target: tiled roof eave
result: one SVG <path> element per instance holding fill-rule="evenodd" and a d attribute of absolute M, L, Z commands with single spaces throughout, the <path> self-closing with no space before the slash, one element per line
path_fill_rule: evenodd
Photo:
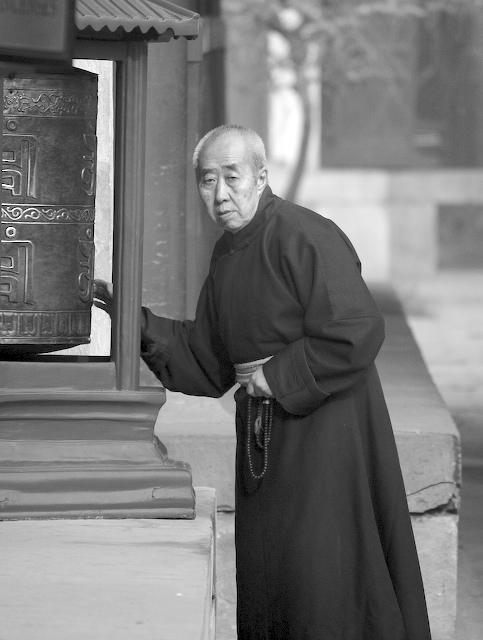
<path fill-rule="evenodd" d="M 150 39 L 154 36 L 164 37 L 168 36 L 192 38 L 197 37 L 199 29 L 199 15 L 165 0 L 131 0 L 128 4 L 123 0 L 118 0 L 114 5 L 118 14 L 113 14 L 112 10 L 107 10 L 105 1 L 100 0 L 76 0 L 75 22 L 79 37 L 88 33 L 91 37 L 97 34 L 100 38 L 107 33 L 113 34 L 125 33 L 128 38 L 135 33 L 137 38 L 144 34 Z"/>

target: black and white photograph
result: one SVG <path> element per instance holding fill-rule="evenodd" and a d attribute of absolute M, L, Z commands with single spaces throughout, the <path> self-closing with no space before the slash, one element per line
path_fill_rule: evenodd
<path fill-rule="evenodd" d="M 479 640 L 483 639 L 483 0 L 0 0 L 0 83 L 3 95 L 0 242 L 0 640 Z"/>

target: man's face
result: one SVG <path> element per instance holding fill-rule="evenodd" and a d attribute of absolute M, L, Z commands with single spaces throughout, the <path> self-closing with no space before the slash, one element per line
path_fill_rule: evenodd
<path fill-rule="evenodd" d="M 243 138 L 235 133 L 227 133 L 206 144 L 199 157 L 198 178 L 198 187 L 201 198 L 210 217 L 225 230 L 235 233 L 248 224 L 255 214 L 260 196 L 267 183 L 267 176 L 265 168 L 256 174 L 250 159 L 249 151 Z"/>

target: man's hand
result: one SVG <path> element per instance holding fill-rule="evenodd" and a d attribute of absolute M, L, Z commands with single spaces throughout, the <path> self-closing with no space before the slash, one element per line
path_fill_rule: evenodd
<path fill-rule="evenodd" d="M 246 386 L 246 390 L 248 395 L 258 397 L 273 397 L 273 394 L 268 384 L 263 371 L 263 367 L 259 366 L 254 372 L 250 378 Z"/>
<path fill-rule="evenodd" d="M 112 314 L 113 292 L 113 288 L 112 283 L 108 283 L 102 280 L 94 280 L 94 299 L 93 304 L 99 308 L 103 310 L 111 316 Z"/>

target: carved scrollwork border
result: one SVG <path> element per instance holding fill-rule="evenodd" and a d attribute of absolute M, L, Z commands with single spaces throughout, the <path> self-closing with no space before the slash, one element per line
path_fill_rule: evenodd
<path fill-rule="evenodd" d="M 38 206 L 10 204 L 2 204 L 1 211 L 1 220 L 12 222 L 39 222 L 90 223 L 94 223 L 95 211 L 94 207 L 86 207 L 65 205 L 61 206 Z"/>
<path fill-rule="evenodd" d="M 3 112 L 4 116 L 24 115 L 55 116 L 78 116 L 82 117 L 95 116 L 96 112 L 96 97 L 88 94 L 74 93 L 67 93 L 63 90 L 40 91 L 36 90 L 16 89 L 12 88 L 4 92 L 3 101 Z"/>

